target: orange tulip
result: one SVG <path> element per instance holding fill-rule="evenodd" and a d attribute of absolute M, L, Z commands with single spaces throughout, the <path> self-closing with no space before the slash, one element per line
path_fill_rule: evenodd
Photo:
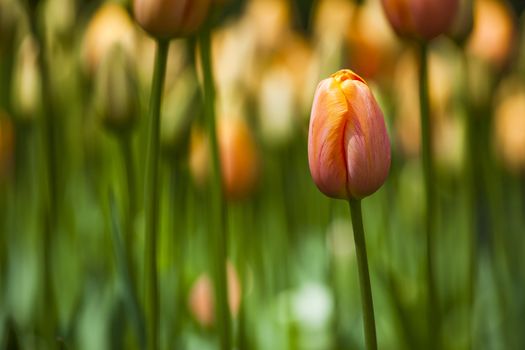
<path fill-rule="evenodd" d="M 446 32 L 452 24 L 458 8 L 458 0 L 382 0 L 383 7 L 387 17 L 396 33 L 400 36 L 427 40 L 430 40 Z"/>
<path fill-rule="evenodd" d="M 256 146 L 249 128 L 244 119 L 238 118 L 220 118 L 218 125 L 218 139 L 221 163 L 221 168 L 225 195 L 230 199 L 239 199 L 245 197 L 251 193 L 255 186 L 258 178 L 258 158 Z"/>
<path fill-rule="evenodd" d="M 133 5 L 134 13 L 137 21 L 142 28 L 151 35 L 158 38 L 168 39 L 181 36 L 185 36 L 193 33 L 200 27 L 207 15 L 211 2 L 210 0 L 134 0 Z"/>
<path fill-rule="evenodd" d="M 363 79 L 350 70 L 341 70 L 319 84 L 314 98 L 310 120 L 308 147 L 309 166 L 314 181 L 319 189 L 329 197 L 344 199 L 359 199 L 369 195 L 376 191 L 385 181 L 389 171 L 391 157 L 390 144 L 382 112 L 367 84 Z"/>
<path fill-rule="evenodd" d="M 221 173 L 225 196 L 230 200 L 238 200 L 247 197 L 253 190 L 257 183 L 259 172 L 259 160 L 256 145 L 249 128 L 244 119 L 235 117 L 223 117 L 218 119 L 217 132 L 220 159 L 221 163 Z M 209 144 L 206 135 L 198 129 L 193 129 L 190 141 L 190 171 L 197 185 L 202 186 L 208 179 L 209 173 L 211 169 L 211 157 L 209 153 Z"/>

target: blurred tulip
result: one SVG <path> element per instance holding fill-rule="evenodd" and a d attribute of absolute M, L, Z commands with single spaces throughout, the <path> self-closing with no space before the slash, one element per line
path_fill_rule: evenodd
<path fill-rule="evenodd" d="M 135 35 L 133 22 L 123 7 L 116 4 L 108 2 L 100 7 L 88 24 L 84 37 L 82 52 L 83 53 L 84 65 L 88 72 L 94 74 L 106 55 L 112 47 L 117 44 L 123 48 L 131 55 L 135 48 Z"/>
<path fill-rule="evenodd" d="M 459 0 L 458 10 L 452 25 L 448 33 L 451 38 L 462 46 L 466 40 L 467 40 L 473 28 L 473 0 Z"/>
<path fill-rule="evenodd" d="M 459 140 L 442 139 L 442 132 L 448 135 L 457 134 L 458 125 L 452 119 L 453 100 L 452 95 L 455 82 L 455 77 L 450 58 L 451 52 L 443 45 L 440 50 L 433 51 L 429 54 L 428 63 L 429 85 L 429 95 L 431 110 L 431 122 L 436 125 L 431 129 L 435 135 L 433 149 L 437 154 L 438 161 L 444 160 L 449 165 L 456 162 L 462 150 L 457 148 Z M 396 139 L 399 143 L 399 148 L 405 157 L 411 158 L 419 155 L 421 144 L 420 131 L 420 115 L 418 93 L 418 66 L 416 58 L 411 50 L 406 50 L 399 58 L 394 75 L 393 86 L 396 114 L 394 120 Z M 452 149 L 454 150 L 454 154 L 444 154 Z"/>
<path fill-rule="evenodd" d="M 96 81 L 95 102 L 97 112 L 104 124 L 110 131 L 121 132 L 131 129 L 140 111 L 138 102 L 139 96 L 136 73 L 133 69 L 129 58 L 124 50 L 121 46 L 114 46 L 105 58 L 97 73 Z"/>
<path fill-rule="evenodd" d="M 211 4 L 211 0 L 133 0 L 133 6 L 135 18 L 141 27 L 152 36 L 162 39 L 169 39 L 189 35 L 197 31 L 204 21 L 208 13 Z"/>
<path fill-rule="evenodd" d="M 438 36 L 447 32 L 452 24 L 458 8 L 458 0 L 382 0 L 383 7 L 387 17 L 396 33 L 402 37 L 412 38 L 426 40 L 431 40 Z"/>
<path fill-rule="evenodd" d="M 202 128 L 194 126 L 191 131 L 190 137 L 189 162 L 189 169 L 194 182 L 197 187 L 203 187 L 207 181 L 210 165 L 209 142 L 205 132 Z"/>
<path fill-rule="evenodd" d="M 292 74 L 282 65 L 276 65 L 267 70 L 262 77 L 259 92 L 259 115 L 261 131 L 263 137 L 266 142 L 271 145 L 281 145 L 290 140 L 293 132 L 294 124 L 294 113 L 296 113 L 295 87 Z"/>
<path fill-rule="evenodd" d="M 20 19 L 20 9 L 15 1 L 11 0 L 0 0 L 0 57 L 4 54 L 10 54 L 12 46 L 14 42 L 16 32 L 17 24 Z"/>
<path fill-rule="evenodd" d="M 317 53 L 319 57 L 319 70 L 317 79 L 321 76 L 325 76 L 340 68 L 344 64 L 343 59 L 345 52 L 344 47 L 347 31 L 349 24 L 353 23 L 355 10 L 355 6 L 352 2 L 345 0 L 324 0 L 320 1 L 315 14 L 314 25 L 314 35 Z"/>
<path fill-rule="evenodd" d="M 27 36 L 23 41 L 18 52 L 16 60 L 11 92 L 14 111 L 18 117 L 24 120 L 32 120 L 39 112 L 41 104 L 41 78 L 37 60 L 38 58 L 38 50 L 37 45 L 31 36 Z"/>
<path fill-rule="evenodd" d="M 194 283 L 191 289 L 188 304 L 190 310 L 193 316 L 202 327 L 210 327 L 214 321 L 214 301 L 213 284 L 211 278 L 204 272 Z M 242 294 L 241 293 L 241 287 L 237 273 L 233 265 L 227 261 L 228 302 L 231 314 L 235 317 L 238 313 L 240 306 Z"/>
<path fill-rule="evenodd" d="M 161 113 L 161 126 L 160 133 L 161 143 L 165 151 L 172 155 L 178 156 L 187 153 L 187 144 L 189 140 L 191 123 L 195 118 L 199 112 L 199 105 L 196 100 L 198 96 L 198 88 L 197 81 L 192 69 L 187 69 L 177 75 L 178 78 L 170 89 L 166 91 Z"/>
<path fill-rule="evenodd" d="M 349 70 L 341 70 L 319 84 L 313 102 L 310 122 L 308 146 L 308 154 L 310 170 L 315 183 L 320 190 L 329 197 L 344 199 L 360 199 L 374 193 L 385 181 L 389 172 L 391 155 L 390 144 L 382 112 L 367 84 L 362 78 Z"/>
<path fill-rule="evenodd" d="M 66 36 L 70 36 L 75 33 L 74 31 L 76 16 L 76 1 L 66 0 L 47 0 L 45 9 L 46 25 L 48 31 L 51 39 L 55 39 L 56 36 L 62 39 Z"/>
<path fill-rule="evenodd" d="M 412 50 L 406 50 L 399 59 L 395 70 L 393 82 L 393 93 L 395 100 L 395 104 L 396 116 L 394 120 L 396 139 L 399 143 L 398 147 L 406 158 L 415 157 L 419 156 L 421 142 L 420 131 L 420 115 L 418 99 L 418 69 L 416 59 L 412 54 Z"/>
<path fill-rule="evenodd" d="M 496 149 L 500 155 L 504 164 L 506 165 L 508 169 L 514 172 L 525 172 L 525 87 L 521 84 L 517 83 L 508 83 L 503 86 L 499 94 L 501 96 L 500 101 L 497 105 L 495 113 L 495 137 Z"/>
<path fill-rule="evenodd" d="M 291 15 L 290 2 L 283 0 L 252 0 L 247 3 L 246 14 L 244 20 L 249 23 L 255 35 L 255 42 L 261 52 L 270 51 L 276 48 L 290 29 Z"/>
<path fill-rule="evenodd" d="M 228 118 L 223 118 L 219 119 L 218 128 L 218 138 L 223 184 L 226 197 L 230 199 L 240 199 L 250 194 L 253 190 L 257 182 L 259 169 L 258 156 L 255 143 L 250 130 L 244 119 L 232 117 Z"/>
<path fill-rule="evenodd" d="M 14 136 L 14 129 L 11 121 L 0 109 L 0 184 L 8 177 L 12 170 L 14 153 L 14 147 L 15 143 Z"/>
<path fill-rule="evenodd" d="M 510 8 L 503 2 L 492 0 L 479 0 L 475 3 L 474 12 L 474 27 L 467 46 L 468 52 L 472 55 L 480 58 L 495 67 L 500 68 L 508 62 L 515 44 L 516 34 L 515 21 Z"/>
<path fill-rule="evenodd" d="M 253 190 L 258 179 L 259 167 L 259 161 L 255 143 L 249 127 L 242 118 L 234 117 L 223 117 L 218 119 L 217 132 L 222 178 L 225 196 L 231 200 L 241 199 L 249 195 Z M 202 186 L 208 179 L 211 168 L 211 162 L 208 139 L 202 130 L 195 128 L 192 131 L 190 142 L 190 154 L 189 158 L 190 166 L 190 170 L 195 182 L 198 186 Z"/>
<path fill-rule="evenodd" d="M 357 72 L 366 79 L 383 80 L 391 75 L 394 65 L 390 63 L 395 59 L 399 46 L 394 34 L 386 19 L 378 1 L 368 1 L 356 10 L 357 14 L 354 21 L 347 28 L 347 35 L 349 47 L 349 65 Z"/>
<path fill-rule="evenodd" d="M 325 38 L 333 40 L 340 40 L 344 38 L 347 32 L 348 27 L 352 20 L 356 6 L 349 1 L 343 0 L 324 0 L 320 1 L 316 10 L 314 25 L 314 31 L 315 35 L 318 39 Z"/>

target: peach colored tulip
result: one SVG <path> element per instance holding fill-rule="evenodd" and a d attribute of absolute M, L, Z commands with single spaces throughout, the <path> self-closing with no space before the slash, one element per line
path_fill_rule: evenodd
<path fill-rule="evenodd" d="M 474 27 L 468 42 L 467 50 L 472 55 L 480 58 L 496 67 L 502 67 L 508 62 L 514 47 L 517 34 L 515 20 L 511 9 L 503 2 L 491 0 L 480 0 L 475 3 L 474 10 Z"/>
<path fill-rule="evenodd" d="M 446 32 L 453 23 L 458 7 L 458 0 L 382 0 L 383 7 L 387 17 L 397 34 L 401 36 L 426 40 L 430 40 Z"/>
<path fill-rule="evenodd" d="M 319 83 L 314 99 L 310 119 L 308 147 L 308 155 L 310 170 L 315 183 L 320 190 L 329 197 L 344 199 L 354 198 L 359 199 L 369 195 L 376 191 L 385 181 L 389 171 L 391 157 L 390 144 L 382 112 L 366 82 L 360 77 L 350 70 L 341 70 Z"/>
<path fill-rule="evenodd" d="M 188 303 L 189 308 L 193 316 L 202 327 L 210 327 L 214 321 L 214 304 L 213 283 L 210 277 L 204 272 L 195 282 L 190 292 Z M 230 312 L 235 317 L 239 311 L 241 300 L 241 287 L 238 275 L 232 263 L 228 261 L 227 264 L 228 301 Z"/>
<path fill-rule="evenodd" d="M 134 0 L 133 5 L 134 13 L 137 21 L 142 28 L 151 35 L 158 38 L 168 39 L 181 36 L 185 36 L 193 33 L 200 27 L 207 15 L 211 2 L 210 0 Z"/>

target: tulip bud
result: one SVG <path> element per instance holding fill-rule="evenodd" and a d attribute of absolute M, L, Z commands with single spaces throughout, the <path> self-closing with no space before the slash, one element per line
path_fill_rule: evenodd
<path fill-rule="evenodd" d="M 14 73 L 11 92 L 14 111 L 18 117 L 24 120 L 29 120 L 33 119 L 40 109 L 41 101 L 41 81 L 40 72 L 38 66 L 37 57 L 39 53 L 37 45 L 32 37 L 26 37 L 23 41 L 20 47 L 14 69 Z"/>
<path fill-rule="evenodd" d="M 238 118 L 220 118 L 218 126 L 218 138 L 223 184 L 226 197 L 233 199 L 239 199 L 245 197 L 251 193 L 256 184 L 258 176 L 258 158 L 255 144 L 249 128 L 244 119 Z"/>
<path fill-rule="evenodd" d="M 139 110 L 138 102 L 139 98 L 138 88 L 135 73 L 130 62 L 123 49 L 119 46 L 115 46 L 105 59 L 97 74 L 95 97 L 95 101 L 97 112 L 107 128 L 113 131 L 123 131 L 131 128 Z"/>
<path fill-rule="evenodd" d="M 193 127 L 190 134 L 189 151 L 189 167 L 192 178 L 197 187 L 203 187 L 207 180 L 210 166 L 209 143 L 204 130 L 199 127 Z"/>
<path fill-rule="evenodd" d="M 471 32 L 473 28 L 473 0 L 460 0 L 458 10 L 456 16 L 448 34 L 453 40 L 462 45 L 467 39 Z"/>
<path fill-rule="evenodd" d="M 447 31 L 452 24 L 456 14 L 458 6 L 458 0 L 382 0 L 383 8 L 390 23 L 398 35 L 405 37 L 426 40 L 431 40 Z"/>
<path fill-rule="evenodd" d="M 208 275 L 203 273 L 195 282 L 190 292 L 190 296 L 188 302 L 189 308 L 192 314 L 202 327 L 208 327 L 212 325 L 214 320 L 214 308 L 213 285 L 212 281 Z M 240 307 L 241 299 L 241 288 L 238 275 L 233 265 L 229 262 L 227 263 L 228 302 L 230 311 L 233 316 L 237 315 Z"/>
<path fill-rule="evenodd" d="M 389 171 L 391 157 L 389 140 L 382 112 L 372 93 L 364 80 L 350 70 L 340 70 L 329 78 L 321 81 L 317 88 L 313 103 L 310 120 L 308 147 L 308 157 L 310 170 L 314 181 L 319 189 L 325 194 L 330 197 L 342 199 L 359 199 L 374 193 L 385 181 Z"/>
<path fill-rule="evenodd" d="M 119 45 L 126 49 L 129 53 L 133 52 L 135 43 L 133 23 L 131 19 L 123 7 L 113 3 L 106 3 L 99 8 L 88 24 L 84 37 L 82 51 L 85 67 L 88 72 L 94 73 L 103 60 L 105 56 L 111 49 L 115 45 Z"/>
<path fill-rule="evenodd" d="M 134 0 L 133 5 L 134 13 L 137 21 L 142 28 L 151 35 L 158 38 L 167 39 L 176 37 L 189 35 L 198 30 L 206 17 L 210 7 L 211 0 Z"/>
<path fill-rule="evenodd" d="M 245 121 L 241 118 L 223 118 L 218 119 L 217 132 L 220 159 L 221 163 L 221 174 L 224 191 L 226 197 L 231 200 L 241 199 L 249 195 L 254 188 L 258 178 L 259 164 L 256 146 L 249 128 Z M 211 168 L 211 158 L 209 152 L 209 145 L 207 137 L 196 129 L 194 129 L 191 136 L 190 143 L 190 170 L 197 185 L 202 186 L 207 179 Z"/>
<path fill-rule="evenodd" d="M 511 171 L 515 173 L 525 173 L 525 87 L 519 82 L 511 81 L 504 83 L 499 92 L 498 101 L 495 112 L 495 124 L 494 137 L 496 149 L 504 165 Z"/>
<path fill-rule="evenodd" d="M 19 9 L 13 1 L 9 0 L 0 0 L 0 58 L 5 54 L 10 55 L 15 39 L 17 24 L 20 20 L 21 15 Z"/>
<path fill-rule="evenodd" d="M 476 2 L 474 9 L 474 27 L 471 35 L 469 39 L 467 48 L 469 53 L 496 67 L 500 68 L 507 63 L 511 55 L 516 37 L 516 30 L 512 11 L 508 6 L 501 2 L 492 0 L 480 0 Z"/>
<path fill-rule="evenodd" d="M 198 91 L 197 80 L 192 69 L 186 69 L 177 75 L 178 79 L 174 83 L 172 87 L 166 92 L 161 111 L 161 125 L 160 136 L 161 144 L 165 152 L 177 158 L 187 152 L 187 146 L 190 135 L 191 124 L 195 117 L 199 112 L 199 107 L 197 101 L 199 96 Z"/>

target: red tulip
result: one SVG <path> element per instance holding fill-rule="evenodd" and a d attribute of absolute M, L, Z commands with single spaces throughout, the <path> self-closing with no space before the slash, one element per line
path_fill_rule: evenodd
<path fill-rule="evenodd" d="M 430 40 L 444 33 L 449 29 L 453 22 L 458 8 L 458 0 L 382 0 L 383 7 L 387 17 L 396 33 L 401 36 L 421 39 Z"/>
<path fill-rule="evenodd" d="M 385 181 L 389 171 L 391 157 L 389 140 L 382 112 L 367 84 L 363 79 L 350 70 L 341 70 L 330 77 L 320 82 L 317 88 L 311 112 L 309 133 L 308 148 L 309 167 L 314 181 L 319 189 L 329 197 L 344 199 L 359 199 L 369 195 L 376 191 Z"/>

